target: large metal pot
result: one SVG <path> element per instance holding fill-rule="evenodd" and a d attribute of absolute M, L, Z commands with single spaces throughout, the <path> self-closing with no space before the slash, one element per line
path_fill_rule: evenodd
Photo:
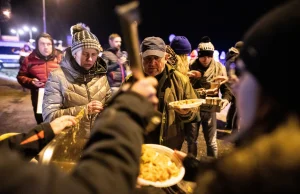
<path fill-rule="evenodd" d="M 73 128 L 63 131 L 54 138 L 39 154 L 39 163 L 43 165 L 46 165 L 53 164 L 57 166 L 63 171 L 67 173 L 71 171 L 81 156 L 82 152 L 83 149 L 88 139 L 85 138 L 85 130 L 80 130 L 79 127 L 73 127 Z"/>

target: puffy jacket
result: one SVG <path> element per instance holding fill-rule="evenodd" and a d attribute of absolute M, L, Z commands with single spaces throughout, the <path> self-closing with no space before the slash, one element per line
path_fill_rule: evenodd
<path fill-rule="evenodd" d="M 56 58 L 54 58 L 51 60 L 46 61 L 38 57 L 38 56 L 35 49 L 29 56 L 25 58 L 21 64 L 21 66 L 17 76 L 17 81 L 18 79 L 19 84 L 26 88 L 31 89 L 36 89 L 36 88 L 32 83 L 32 79 L 35 78 L 44 83 L 46 83 L 47 80 L 50 72 L 55 69 L 59 67 L 59 65 Z"/>
<path fill-rule="evenodd" d="M 51 127 L 50 123 L 43 123 L 39 125 L 38 125 L 28 132 L 26 133 L 21 133 L 7 138 L 1 141 L 0 142 L 0 147 L 6 147 L 12 150 L 16 150 L 17 151 L 22 155 L 29 160 L 36 156 L 55 136 L 55 135 Z"/>
<path fill-rule="evenodd" d="M 106 77 L 107 67 L 103 59 L 99 57 L 95 65 L 88 71 L 84 73 L 78 70 L 79 66 L 71 54 L 71 50 L 69 47 L 65 52 L 63 60 L 61 63 L 61 67 L 51 72 L 45 87 L 45 92 L 43 102 L 43 118 L 45 122 L 49 122 L 63 115 L 71 115 L 76 116 L 82 109 L 87 107 L 87 104 L 93 100 L 101 101 L 104 106 L 107 100 L 111 95 L 111 91 Z M 84 129 L 86 132 L 86 137 L 88 137 L 92 126 L 97 114 L 89 115 L 86 110 L 85 113 L 80 123 L 80 129 Z"/>
<path fill-rule="evenodd" d="M 122 57 L 124 51 L 122 52 L 119 51 L 114 48 L 110 48 L 103 52 L 103 53 L 101 57 L 105 60 L 107 60 L 108 69 L 107 74 L 109 83 L 111 87 L 120 87 L 122 83 L 125 80 L 126 74 L 124 63 L 123 65 L 119 64 L 118 60 Z"/>
<path fill-rule="evenodd" d="M 141 145 L 143 142 L 143 134 L 147 126 L 148 122 L 154 115 L 153 105 L 146 99 L 132 92 L 126 92 L 117 97 L 112 105 L 103 112 L 96 121 L 91 138 L 87 142 L 85 149 L 80 160 L 80 164 L 76 165 L 73 171 L 68 176 L 59 169 L 52 165 L 48 166 L 41 165 L 37 165 L 23 161 L 14 153 L 5 146 L 0 146 L 0 150 L 3 157 L 0 157 L 0 180 L 3 184 L 0 184 L 0 193 L 6 193 L 15 194 L 19 193 L 26 194 L 30 194 L 34 193 L 45 194 L 53 193 L 58 194 L 64 194 L 68 193 L 77 194 L 132 194 L 135 187 L 137 178 L 139 171 L 139 165 L 141 150 Z M 123 122 L 114 122 L 120 118 Z"/>

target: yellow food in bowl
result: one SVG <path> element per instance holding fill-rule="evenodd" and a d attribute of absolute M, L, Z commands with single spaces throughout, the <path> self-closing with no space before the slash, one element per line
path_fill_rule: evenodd
<path fill-rule="evenodd" d="M 142 151 L 141 159 L 140 172 L 139 177 L 143 179 L 155 182 L 158 181 L 162 182 L 174 177 L 178 176 L 179 172 L 179 168 L 176 165 L 171 159 L 171 158 L 163 154 L 148 146 L 144 145 L 143 144 Z"/>

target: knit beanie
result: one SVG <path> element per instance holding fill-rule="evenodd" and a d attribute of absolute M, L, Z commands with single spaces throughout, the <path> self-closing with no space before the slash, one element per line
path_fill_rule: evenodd
<path fill-rule="evenodd" d="M 240 53 L 240 57 L 244 63 L 246 68 L 257 80 L 266 94 L 271 96 L 286 107 L 295 111 L 300 112 L 300 103 L 290 99 L 292 95 L 286 92 L 295 92 L 299 86 L 299 70 L 297 70 L 299 65 L 299 50 L 291 48 L 295 45 L 300 45 L 300 16 L 299 12 L 300 8 L 300 1 L 295 0 L 281 5 L 265 15 L 255 24 L 250 29 L 243 38 L 244 44 Z M 284 87 L 278 87 L 284 84 Z"/>
<path fill-rule="evenodd" d="M 210 38 L 207 36 L 205 36 L 201 38 L 201 41 L 198 46 L 198 57 L 202 57 L 206 56 L 213 57 L 214 51 L 214 47 L 212 43 L 211 42 Z"/>
<path fill-rule="evenodd" d="M 174 37 L 174 38 L 170 44 L 170 47 L 173 49 L 175 53 L 179 55 L 182 54 L 190 54 L 191 52 L 191 45 L 188 39 L 184 36 L 178 36 Z"/>
<path fill-rule="evenodd" d="M 103 51 L 103 50 L 99 42 L 97 37 L 92 33 L 90 32 L 90 28 L 88 27 L 83 23 L 79 23 L 77 24 L 72 26 L 70 30 L 71 30 L 72 38 L 72 44 L 71 49 L 73 57 L 77 51 L 78 52 L 80 49 L 91 48 L 96 50 L 99 52 Z"/>

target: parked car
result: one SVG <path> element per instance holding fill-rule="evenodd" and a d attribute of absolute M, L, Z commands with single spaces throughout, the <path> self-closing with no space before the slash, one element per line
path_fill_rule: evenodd
<path fill-rule="evenodd" d="M 19 63 L 20 56 L 20 52 L 26 42 L 22 42 L 4 41 L 0 41 L 0 69 L 5 68 L 19 68 L 20 64 Z"/>
<path fill-rule="evenodd" d="M 3 62 L 4 61 L 0 60 L 0 71 L 3 67 Z"/>

